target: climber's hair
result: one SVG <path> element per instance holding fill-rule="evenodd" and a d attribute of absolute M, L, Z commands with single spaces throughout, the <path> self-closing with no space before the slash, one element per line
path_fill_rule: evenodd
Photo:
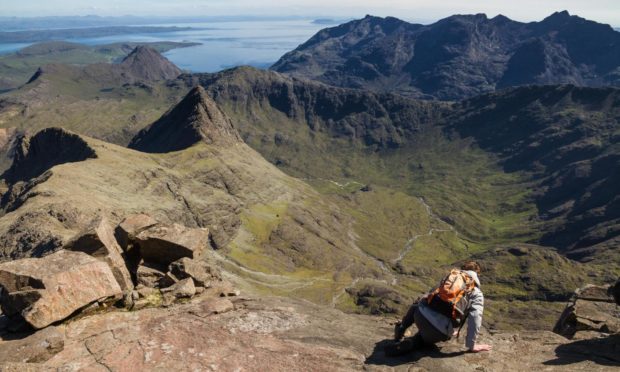
<path fill-rule="evenodd" d="M 474 271 L 478 274 L 482 273 L 481 272 L 481 268 L 479 264 L 475 261 L 471 260 L 464 262 L 461 267 L 461 270 L 467 270 Z"/>

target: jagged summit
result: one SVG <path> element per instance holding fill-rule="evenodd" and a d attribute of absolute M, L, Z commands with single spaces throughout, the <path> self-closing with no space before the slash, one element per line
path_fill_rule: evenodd
<path fill-rule="evenodd" d="M 189 147 L 200 141 L 210 144 L 222 144 L 227 145 L 243 141 L 229 117 L 220 110 L 216 103 L 212 100 L 201 86 L 197 86 L 190 91 L 182 101 L 165 114 L 158 120 L 138 133 L 129 144 L 130 148 L 145 152 L 162 153 L 181 150 Z"/>
<path fill-rule="evenodd" d="M 17 139 L 14 151 L 12 166 L 7 170 L 3 176 L 10 184 L 19 181 L 25 181 L 36 177 L 42 174 L 49 169 L 56 165 L 72 162 L 84 161 L 88 159 L 97 157 L 95 150 L 83 139 L 80 136 L 61 128 L 48 128 L 38 132 L 32 136 L 23 135 Z"/>
<path fill-rule="evenodd" d="M 121 62 L 121 66 L 129 71 L 134 77 L 146 80 L 164 80 L 173 79 L 180 75 L 182 71 L 180 69 L 154 49 L 147 46 L 138 46 Z"/>
<path fill-rule="evenodd" d="M 372 90 L 380 92 L 396 92 L 413 98 L 448 100 L 459 100 L 511 86 L 525 85 L 572 84 L 583 86 L 620 85 L 620 34 L 608 25 L 594 22 L 563 11 L 553 14 L 539 22 L 521 23 L 502 16 L 488 18 L 485 14 L 465 15 L 454 15 L 428 25 L 413 24 L 393 18 L 368 17 L 335 27 L 324 29 L 296 49 L 286 54 L 270 68 L 276 71 L 301 78 L 316 80 L 334 86 Z"/>

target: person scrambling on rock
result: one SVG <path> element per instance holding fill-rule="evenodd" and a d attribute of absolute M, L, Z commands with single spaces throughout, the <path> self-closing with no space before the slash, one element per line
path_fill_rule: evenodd
<path fill-rule="evenodd" d="M 401 355 L 422 347 L 449 340 L 452 336 L 457 336 L 466 320 L 468 324 L 466 340 L 466 346 L 470 352 L 491 351 L 491 345 L 477 344 L 476 341 L 482 322 L 484 299 L 478 276 L 481 270 L 479 264 L 474 261 L 467 261 L 458 269 L 453 269 L 441 282 L 439 286 L 414 303 L 403 318 L 395 327 L 395 339 L 397 343 L 388 346 L 385 351 L 388 356 Z M 415 323 L 419 332 L 414 336 L 401 341 L 407 329 Z"/>

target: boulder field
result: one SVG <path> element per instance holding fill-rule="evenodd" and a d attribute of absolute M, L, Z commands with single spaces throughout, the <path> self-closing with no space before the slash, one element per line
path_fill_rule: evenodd
<path fill-rule="evenodd" d="M 162 224 L 147 215 L 129 215 L 113 230 L 105 218 L 98 219 L 68 243 L 66 248 L 43 257 L 10 261 L 0 265 L 0 282 L 4 315 L 0 316 L 0 371 L 125 371 L 146 370 L 241 371 L 245 370 L 302 371 L 423 371 L 572 370 L 595 371 L 616 370 L 620 363 L 619 313 L 613 297 L 615 286 L 587 286 L 576 291 L 553 331 L 500 332 L 484 328 L 478 341 L 494 345 L 492 352 L 473 354 L 465 350 L 463 338 L 452 340 L 396 358 L 385 357 L 384 348 L 392 343 L 393 318 L 352 314 L 299 299 L 275 297 L 244 296 L 221 277 L 225 274 L 212 262 L 208 230 Z"/>
<path fill-rule="evenodd" d="M 220 274 L 217 268 L 210 266 L 206 257 L 210 249 L 208 229 L 190 228 L 177 224 L 163 225 L 146 216 L 133 215 L 127 217 L 116 229 L 122 238 L 123 249 L 114 234 L 114 230 L 105 217 L 97 219 L 59 250 L 40 258 L 28 258 L 0 263 L 0 305 L 8 328 L 14 330 L 26 330 L 28 325 L 34 329 L 41 329 L 80 313 L 87 313 L 113 304 L 121 308 L 131 309 L 162 305 L 169 306 L 176 301 L 190 298 L 211 288 L 211 294 L 219 294 L 215 288 L 223 287 L 222 293 L 233 293 L 226 285 L 222 287 Z M 149 221 L 149 225 L 136 228 L 136 221 Z"/>

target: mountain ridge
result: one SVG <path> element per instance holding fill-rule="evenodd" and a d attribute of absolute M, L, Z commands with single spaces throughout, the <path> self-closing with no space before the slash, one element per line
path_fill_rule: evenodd
<path fill-rule="evenodd" d="M 159 120 L 140 131 L 131 141 L 127 147 L 145 152 L 169 152 L 184 149 L 202 140 L 210 144 L 233 144 L 242 141 L 239 134 L 233 125 L 231 119 L 222 112 L 201 86 L 192 89 L 183 99 L 180 103 L 176 105 Z"/>
<path fill-rule="evenodd" d="M 430 25 L 411 24 L 392 17 L 384 18 L 370 16 L 338 26 L 322 30 L 305 43 L 285 55 L 271 67 L 273 70 L 338 86 L 383 91 L 394 91 L 411 97 L 427 99 L 456 100 L 515 85 L 569 83 L 595 86 L 620 84 L 620 34 L 611 27 L 571 15 L 565 11 L 554 13 L 540 22 L 520 23 L 499 15 L 490 19 L 484 14 L 451 16 Z M 522 60 L 526 60 L 532 65 L 524 68 Z"/>

